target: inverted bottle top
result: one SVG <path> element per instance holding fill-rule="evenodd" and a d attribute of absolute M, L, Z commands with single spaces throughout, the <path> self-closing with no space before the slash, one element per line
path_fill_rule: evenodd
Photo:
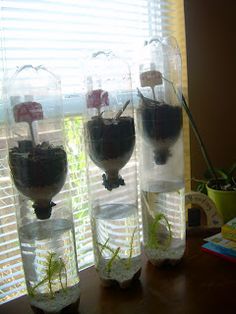
<path fill-rule="evenodd" d="M 41 104 L 44 115 L 44 119 L 48 118 L 57 117 L 62 115 L 61 87 L 60 80 L 52 71 L 48 70 L 45 66 L 41 65 L 35 67 L 31 65 L 24 65 L 17 68 L 15 72 L 11 77 L 4 80 L 3 92 L 6 106 L 11 111 L 17 105 L 28 102 L 35 102 Z M 38 110 L 38 108 L 36 105 L 35 109 L 31 106 L 32 113 Z M 10 113 L 7 114 L 11 115 Z"/>

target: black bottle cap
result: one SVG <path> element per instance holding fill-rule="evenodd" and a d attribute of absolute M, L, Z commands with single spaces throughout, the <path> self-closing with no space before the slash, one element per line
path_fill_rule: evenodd
<path fill-rule="evenodd" d="M 49 219 L 51 217 L 52 207 L 56 205 L 56 204 L 50 201 L 48 204 L 48 206 L 43 206 L 39 204 L 35 203 L 34 203 L 33 207 L 35 211 L 35 213 L 38 219 L 43 220 Z"/>

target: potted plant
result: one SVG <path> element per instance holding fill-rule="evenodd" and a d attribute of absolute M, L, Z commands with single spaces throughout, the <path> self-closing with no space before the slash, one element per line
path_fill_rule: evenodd
<path fill-rule="evenodd" d="M 236 216 L 236 181 L 234 176 L 236 169 L 236 164 L 235 162 L 231 168 L 227 170 L 219 169 L 214 168 L 208 154 L 205 146 L 199 132 L 192 115 L 190 111 L 184 96 L 182 94 L 182 104 L 186 112 L 190 122 L 193 131 L 200 146 L 202 154 L 207 166 L 206 181 L 196 180 L 200 183 L 198 186 L 199 191 L 207 194 L 211 200 L 215 203 L 218 212 L 222 217 L 225 224 L 227 222 Z M 172 83 L 173 88 L 175 89 L 173 85 Z"/>
<path fill-rule="evenodd" d="M 198 191 L 208 195 L 212 199 L 225 222 L 229 221 L 236 216 L 236 211 L 235 207 L 236 201 L 236 181 L 234 176 L 236 171 L 236 162 L 228 169 L 214 169 L 217 176 L 217 181 L 213 179 L 209 171 L 206 171 L 204 176 L 207 180 L 198 180 L 194 179 L 197 183 L 197 189 Z"/>

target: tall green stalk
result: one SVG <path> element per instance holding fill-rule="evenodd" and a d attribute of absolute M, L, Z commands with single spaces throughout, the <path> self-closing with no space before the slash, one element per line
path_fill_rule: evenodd
<path fill-rule="evenodd" d="M 213 178 L 214 178 L 216 182 L 217 184 L 218 178 L 216 172 L 209 157 L 208 153 L 205 146 L 200 134 L 191 112 L 185 98 L 183 94 L 178 93 L 175 87 L 173 82 L 169 80 L 162 76 L 163 80 L 164 80 L 171 84 L 172 87 L 178 99 L 182 105 L 188 117 L 191 126 L 195 136 L 199 144 L 204 160 Z"/>

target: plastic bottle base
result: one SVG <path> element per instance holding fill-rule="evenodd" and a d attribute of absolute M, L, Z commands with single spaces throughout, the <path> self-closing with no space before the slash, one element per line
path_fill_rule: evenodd
<path fill-rule="evenodd" d="M 182 260 L 182 258 L 178 258 L 180 259 L 159 259 L 157 260 L 153 259 L 149 259 L 149 262 L 156 267 L 169 266 L 175 266 L 179 264 Z"/>
<path fill-rule="evenodd" d="M 130 287 L 133 283 L 134 281 L 138 280 L 141 274 L 141 269 L 139 269 L 134 275 L 131 279 L 126 280 L 122 282 L 118 282 L 117 280 L 113 279 L 105 279 L 100 277 L 101 283 L 103 287 L 108 287 L 117 286 L 117 285 L 122 289 L 126 289 Z"/>
<path fill-rule="evenodd" d="M 43 310 L 35 306 L 31 305 L 31 307 L 34 313 L 37 314 L 75 314 L 79 313 L 78 309 L 80 301 L 80 298 L 78 298 L 76 302 L 72 303 L 67 306 L 63 308 L 59 311 L 53 312 L 50 311 L 50 312 Z"/>

